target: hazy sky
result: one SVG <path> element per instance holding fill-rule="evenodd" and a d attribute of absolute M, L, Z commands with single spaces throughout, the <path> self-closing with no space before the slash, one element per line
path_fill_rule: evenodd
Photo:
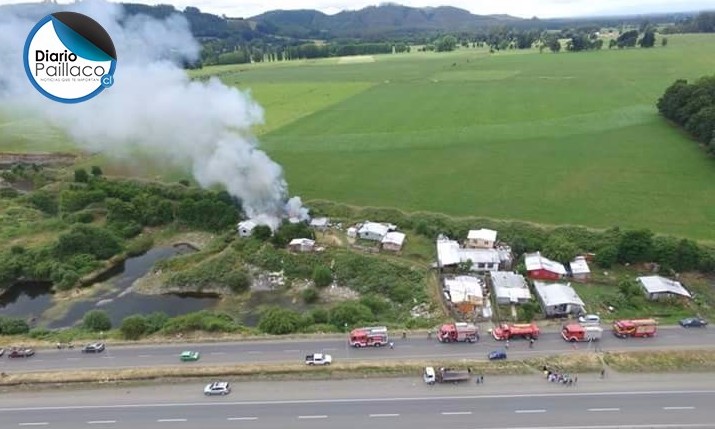
<path fill-rule="evenodd" d="M 466 9 L 476 14 L 505 14 L 528 18 L 535 16 L 542 18 L 613 14 L 633 14 L 686 11 L 709 9 L 715 9 L 713 0 L 402 0 L 395 3 L 418 7 L 448 5 Z M 152 4 L 171 4 L 180 9 L 189 6 L 195 6 L 206 12 L 237 17 L 250 17 L 269 10 L 280 9 L 317 9 L 330 14 L 347 9 L 358 9 L 366 6 L 378 4 L 382 1 L 360 0 L 178 0 L 128 0 L 126 2 Z M 0 4 L 27 2 L 29 0 L 0 0 Z M 60 0 L 59 3 L 67 3 L 67 0 Z"/>

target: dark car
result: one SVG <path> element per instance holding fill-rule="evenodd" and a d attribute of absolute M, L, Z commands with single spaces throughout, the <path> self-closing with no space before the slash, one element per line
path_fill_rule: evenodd
<path fill-rule="evenodd" d="M 88 344 L 83 347 L 81 351 L 84 353 L 99 353 L 105 350 L 105 344 L 103 343 L 91 343 L 93 344 Z"/>
<path fill-rule="evenodd" d="M 507 355 L 505 350 L 497 350 L 490 352 L 488 355 L 488 359 L 491 360 L 503 360 L 507 358 Z"/>
<path fill-rule="evenodd" d="M 24 358 L 33 356 L 35 353 L 33 349 L 13 349 L 9 352 L 8 357 L 11 358 Z"/>
<path fill-rule="evenodd" d="M 707 326 L 708 322 L 705 320 L 701 318 L 697 317 L 692 317 L 690 318 L 686 318 L 679 321 L 679 324 L 683 327 L 687 328 L 692 327 L 703 327 Z"/>

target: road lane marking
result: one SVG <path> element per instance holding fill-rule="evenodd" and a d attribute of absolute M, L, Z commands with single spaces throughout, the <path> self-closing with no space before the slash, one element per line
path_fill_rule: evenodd
<path fill-rule="evenodd" d="M 696 408 L 693 406 L 673 406 L 671 407 L 663 407 L 664 410 L 692 410 Z"/>
<path fill-rule="evenodd" d="M 42 426 L 50 424 L 47 422 L 30 422 L 28 423 L 19 423 L 19 426 Z"/>
<path fill-rule="evenodd" d="M 465 400 L 494 399 L 535 398 L 571 398 L 575 397 L 634 396 L 690 395 L 715 394 L 715 390 L 674 390 L 670 391 L 661 391 L 593 392 L 536 393 L 522 394 L 514 394 L 442 396 L 399 397 L 385 398 L 352 398 L 290 400 L 203 402 L 153 403 L 129 404 L 97 405 L 78 405 L 34 407 L 18 407 L 0 408 L 0 412 L 24 412 L 74 410 L 111 409 L 156 408 L 181 408 L 190 407 L 233 406 L 278 405 L 323 404 L 370 403 L 421 402 Z"/>
<path fill-rule="evenodd" d="M 329 351 L 335 351 L 339 349 L 335 348 L 325 348 L 322 350 Z"/>
<path fill-rule="evenodd" d="M 106 359 L 115 359 L 115 357 L 113 356 L 104 356 L 101 358 Z"/>
<path fill-rule="evenodd" d="M 392 417 L 398 417 L 401 415 L 399 414 L 370 414 L 369 417 L 373 418 Z"/>
<path fill-rule="evenodd" d="M 149 357 L 152 357 L 152 355 L 148 354 L 142 354 L 140 355 L 137 356 L 143 358 Z"/>
<path fill-rule="evenodd" d="M 520 413 L 518 414 L 525 413 L 544 413 L 547 411 L 544 409 L 529 409 L 527 410 L 515 410 L 515 413 Z"/>
<path fill-rule="evenodd" d="M 327 415 L 312 415 L 308 416 L 298 416 L 299 419 L 324 419 L 328 417 Z"/>
<path fill-rule="evenodd" d="M 532 426 L 524 427 L 493 427 L 488 429 L 680 429 L 693 428 L 712 429 L 712 424 L 637 424 L 635 425 L 621 424 L 619 425 L 601 425 L 557 426 L 546 426 L 536 427 Z"/>
<path fill-rule="evenodd" d="M 71 361 L 76 361 L 82 359 L 80 358 L 72 357 L 74 358 L 66 358 L 66 360 Z"/>
<path fill-rule="evenodd" d="M 251 421 L 256 420 L 259 418 L 257 417 L 230 417 L 232 418 L 227 418 L 228 421 Z"/>
<path fill-rule="evenodd" d="M 86 423 L 91 424 L 112 424 L 116 423 L 116 420 L 102 420 L 100 421 L 89 421 Z"/>
<path fill-rule="evenodd" d="M 157 422 L 165 423 L 166 422 L 185 422 L 188 420 L 186 419 L 158 419 Z"/>
<path fill-rule="evenodd" d="M 620 408 L 591 408 L 587 410 L 591 412 L 603 412 L 616 411 L 620 411 Z"/>
<path fill-rule="evenodd" d="M 225 355 L 228 353 L 224 352 L 211 352 L 210 355 Z"/>
<path fill-rule="evenodd" d="M 440 414 L 445 415 L 470 415 L 473 413 L 470 411 L 466 411 L 464 412 L 443 412 Z"/>
<path fill-rule="evenodd" d="M 258 351 L 249 351 L 246 353 L 251 354 L 261 354 L 264 352 Z"/>

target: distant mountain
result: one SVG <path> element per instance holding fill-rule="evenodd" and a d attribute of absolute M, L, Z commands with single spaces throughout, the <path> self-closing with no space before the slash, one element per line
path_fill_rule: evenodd
<path fill-rule="evenodd" d="M 429 31 L 449 32 L 472 31 L 502 24 L 513 24 L 524 20 L 506 15 L 475 15 L 466 10 L 448 6 L 417 8 L 393 4 L 385 4 L 378 6 L 371 6 L 355 11 L 343 11 L 334 15 L 329 15 L 313 10 L 277 10 L 268 12 L 249 18 L 266 30 L 283 36 L 304 38 L 305 37 L 327 38 L 338 37 L 359 37 L 411 33 Z"/>

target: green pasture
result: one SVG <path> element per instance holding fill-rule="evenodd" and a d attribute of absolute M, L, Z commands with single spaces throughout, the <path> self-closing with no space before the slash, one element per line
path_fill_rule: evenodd
<path fill-rule="evenodd" d="M 693 79 L 715 71 L 715 35 L 673 35 L 666 48 L 615 50 L 581 53 L 499 53 L 492 55 L 477 49 L 461 49 L 451 54 L 423 53 L 374 56 L 374 62 L 341 63 L 337 58 L 272 64 L 221 66 L 192 72 L 193 78 L 216 74 L 226 83 L 249 91 L 265 109 L 265 123 L 255 129 L 268 153 L 284 166 L 292 193 L 307 199 L 327 199 L 353 204 L 523 220 L 549 224 L 579 224 L 596 227 L 649 227 L 656 231 L 711 241 L 715 241 L 715 160 L 707 158 L 694 142 L 659 118 L 654 104 L 665 88 L 678 78 Z M 0 122 L 0 131 L 9 136 L 0 145 L 18 147 L 42 139 L 60 144 L 62 140 L 25 128 L 22 139 Z"/>

